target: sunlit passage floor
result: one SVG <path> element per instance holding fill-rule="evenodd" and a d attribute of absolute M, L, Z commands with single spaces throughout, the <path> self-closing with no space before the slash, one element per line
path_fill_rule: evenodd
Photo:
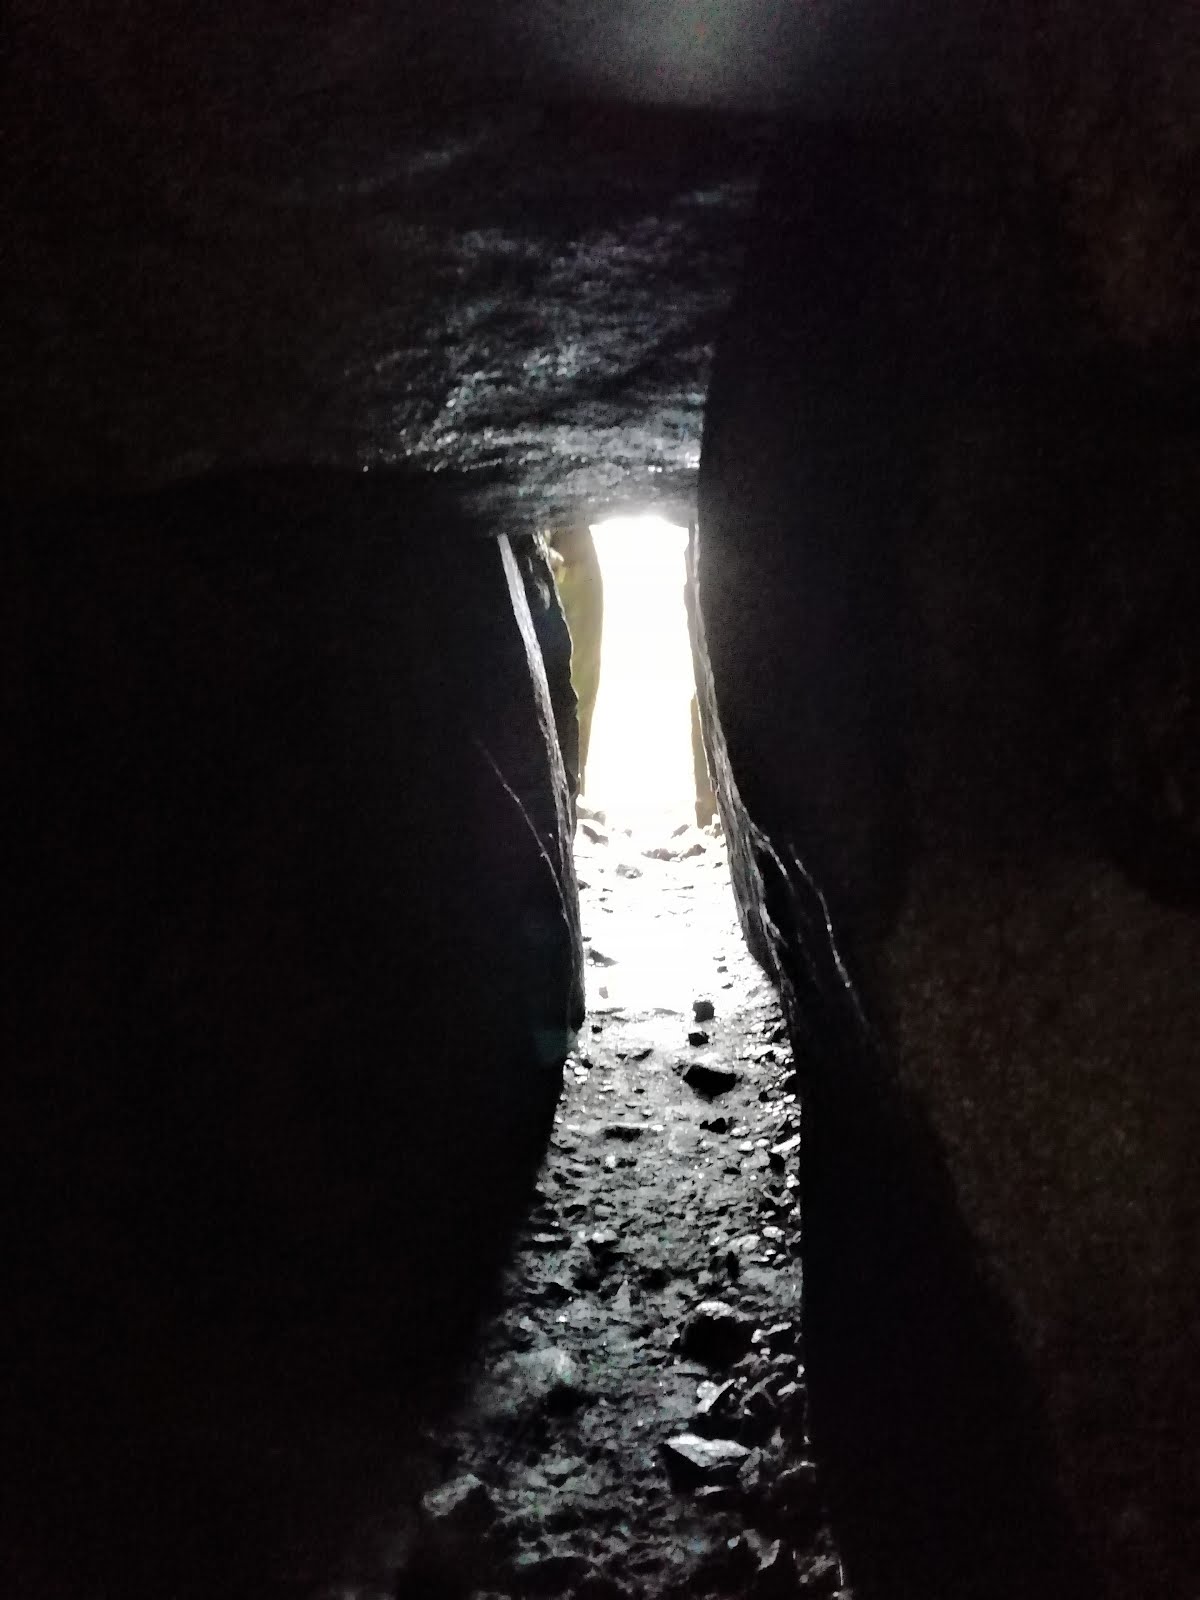
<path fill-rule="evenodd" d="M 628 833 L 593 820 L 581 823 L 577 848 L 588 959 L 589 1018 L 568 1063 L 564 1090 L 533 1208 L 504 1281 L 503 1301 L 481 1344 L 467 1403 L 436 1443 L 440 1480 L 425 1501 L 415 1547 L 436 1553 L 408 1570 L 399 1592 L 416 1595 L 447 1567 L 462 1574 L 466 1592 L 662 1596 L 687 1594 L 846 1593 L 806 1445 L 806 1398 L 799 1338 L 798 1112 L 776 996 L 745 950 L 736 921 L 721 838 L 692 828 L 678 834 Z"/>

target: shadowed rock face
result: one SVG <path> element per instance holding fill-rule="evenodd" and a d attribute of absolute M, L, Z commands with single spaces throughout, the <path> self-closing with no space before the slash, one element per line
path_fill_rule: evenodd
<path fill-rule="evenodd" d="M 1123 1594 L 1151 1583 L 1180 1593 L 1196 1572 L 1195 1443 L 1198 1433 L 1195 1258 L 1200 1197 L 1190 1150 L 1200 1115 L 1195 1066 L 1200 1017 L 1195 764 L 1200 667 L 1194 627 L 1200 584 L 1194 547 L 1196 418 L 1181 376 L 1188 348 L 1135 338 L 1138 313 L 1107 321 L 1075 273 L 1078 239 L 1043 170 L 1003 138 L 952 139 L 912 124 L 875 130 L 798 126 L 763 196 L 762 227 L 713 377 L 702 462 L 698 567 L 708 665 L 709 730 L 748 934 L 781 975 L 810 1065 L 805 1149 L 807 1295 L 815 1414 L 838 1481 L 848 1558 L 867 1594 Z"/>
<path fill-rule="evenodd" d="M 5 558 L 8 789 L 13 820 L 7 843 L 6 948 L 10 951 L 3 1122 L 10 1245 L 45 1294 L 78 1272 L 105 1303 L 141 1273 L 201 1286 L 230 1274 L 259 1294 L 272 1285 L 351 1279 L 383 1250 L 395 1293 L 411 1267 L 432 1300 L 454 1278 L 440 1252 L 458 1228 L 477 1241 L 504 1209 L 505 1182 L 549 1102 L 583 998 L 567 791 L 542 661 L 518 569 L 506 543 L 479 539 L 446 502 L 406 479 L 299 471 L 213 479 L 146 496 L 15 508 Z"/>

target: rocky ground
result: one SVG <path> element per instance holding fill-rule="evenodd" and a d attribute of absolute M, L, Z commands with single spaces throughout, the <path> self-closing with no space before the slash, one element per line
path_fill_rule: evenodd
<path fill-rule="evenodd" d="M 586 820 L 577 847 L 588 948 L 589 1017 L 571 1058 L 536 1187 L 497 1281 L 481 1270 L 493 1247 L 458 1237 L 438 1251 L 445 1284 L 424 1278 L 396 1298 L 380 1265 L 370 1276 L 347 1266 L 347 1287 L 274 1305 L 258 1295 L 204 1305 L 139 1298 L 104 1322 L 81 1301 L 66 1326 L 19 1341 L 0 1383 L 0 1591 L 38 1600 L 482 1600 L 482 1596 L 846 1595 L 806 1437 L 806 1388 L 799 1343 L 798 1111 L 776 997 L 746 952 L 734 916 L 723 841 L 695 830 L 638 839 Z M 478 1190 L 460 1131 L 429 1128 L 443 1147 L 445 1195 Z M 467 1209 L 484 1240 L 492 1231 L 473 1198 Z M 413 1228 L 434 1228 L 439 1194 Z"/>
<path fill-rule="evenodd" d="M 799 1113 L 778 1004 L 738 933 L 722 840 L 681 827 L 670 840 L 631 836 L 590 818 L 581 821 L 577 849 L 589 962 L 589 1018 L 571 1058 L 532 1212 L 505 1277 L 502 1301 L 486 1328 L 464 1404 L 428 1441 L 434 1480 L 421 1499 L 399 1594 L 635 1596 L 847 1594 L 806 1441 L 806 1387 L 800 1344 L 799 1214 L 796 1202 Z"/>

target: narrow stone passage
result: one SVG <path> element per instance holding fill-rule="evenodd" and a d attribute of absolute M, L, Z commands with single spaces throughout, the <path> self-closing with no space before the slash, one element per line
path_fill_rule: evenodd
<path fill-rule="evenodd" d="M 565 1088 L 531 1214 L 505 1281 L 502 1304 L 486 1329 L 464 1405 L 432 1446 L 442 1479 L 424 1496 L 414 1554 L 399 1587 L 402 1595 L 446 1594 L 619 1596 L 849 1594 L 822 1514 L 819 1482 L 806 1447 L 796 1166 L 799 1124 L 789 1054 L 774 993 L 744 948 L 730 893 L 723 840 L 688 828 L 669 838 L 632 837 L 585 818 L 577 838 L 589 975 L 589 1019 L 567 1066 Z"/>

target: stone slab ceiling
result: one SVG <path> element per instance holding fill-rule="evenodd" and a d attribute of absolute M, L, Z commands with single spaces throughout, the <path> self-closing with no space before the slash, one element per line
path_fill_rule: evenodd
<path fill-rule="evenodd" d="M 124 487 L 167 480 L 215 463 L 255 460 L 410 466 L 460 479 L 468 501 L 496 532 L 599 510 L 658 508 L 685 517 L 692 503 L 712 342 L 736 281 L 743 221 L 753 201 L 763 124 L 735 116 L 627 107 L 472 101 L 444 111 L 413 110 L 396 91 L 300 90 L 254 107 L 139 120 L 65 64 L 38 59 L 20 79 L 25 140 L 9 146 L 3 172 L 14 246 L 0 271 L 16 337 L 4 384 L 6 481 L 34 488 Z"/>

